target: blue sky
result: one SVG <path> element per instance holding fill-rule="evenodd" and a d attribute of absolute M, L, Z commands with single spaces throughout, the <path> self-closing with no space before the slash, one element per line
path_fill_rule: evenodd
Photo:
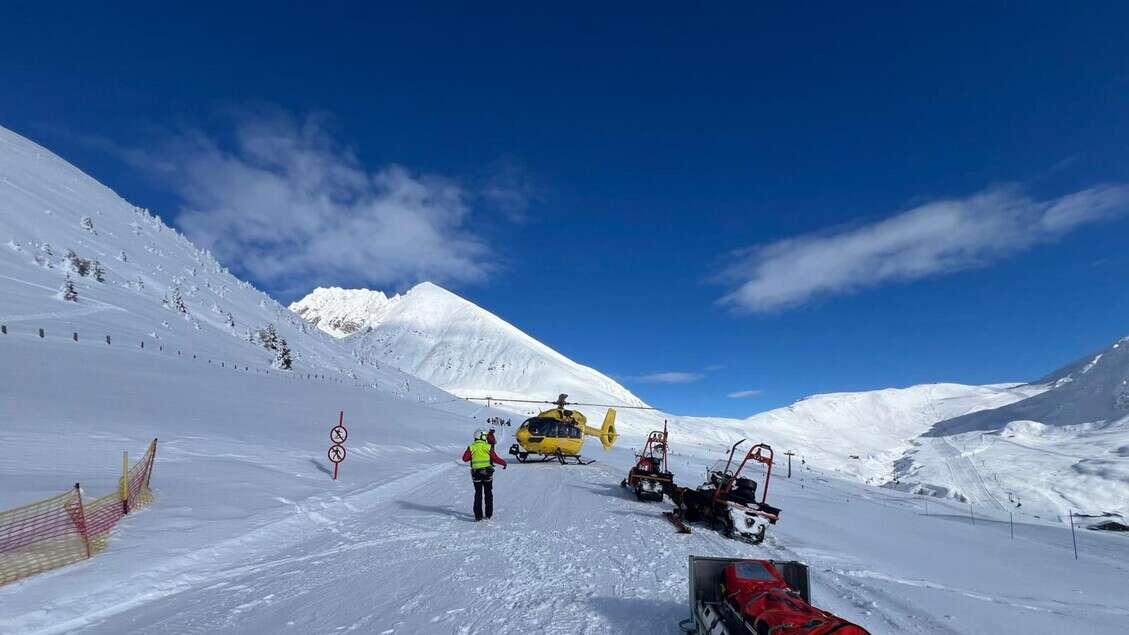
<path fill-rule="evenodd" d="M 859 6 L 836 3 L 790 7 L 711 6 L 690 15 L 682 4 L 499 6 L 333 4 L 329 9 L 208 3 L 115 5 L 114 10 L 7 3 L 0 29 L 0 123 L 47 146 L 135 202 L 168 218 L 243 274 L 287 302 L 317 283 L 394 289 L 431 277 L 572 357 L 617 377 L 646 400 L 674 412 L 743 416 L 817 392 L 867 389 L 932 381 L 988 382 L 1031 379 L 1129 332 L 1129 217 L 1124 212 L 1129 174 L 1129 45 L 1122 34 L 1129 12 L 1124 6 Z"/>

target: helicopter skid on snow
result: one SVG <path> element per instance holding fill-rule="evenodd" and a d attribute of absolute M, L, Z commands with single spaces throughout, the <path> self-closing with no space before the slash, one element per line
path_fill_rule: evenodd
<path fill-rule="evenodd" d="M 559 450 L 545 454 L 539 454 L 534 457 L 531 453 L 523 450 L 519 444 L 515 443 L 510 446 L 509 453 L 514 456 L 519 463 L 537 463 L 557 461 L 563 465 L 571 464 L 580 465 L 588 465 L 595 462 L 595 459 L 584 460 L 580 455 L 565 454 Z"/>

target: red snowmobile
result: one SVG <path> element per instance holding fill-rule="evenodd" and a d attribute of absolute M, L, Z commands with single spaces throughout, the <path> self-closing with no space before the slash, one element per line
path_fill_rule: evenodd
<path fill-rule="evenodd" d="M 687 488 L 675 488 L 671 497 L 677 503 L 674 511 L 663 514 L 683 533 L 690 533 L 689 522 L 706 522 L 729 537 L 758 545 L 764 540 L 768 525 L 777 523 L 781 509 L 767 504 L 766 499 L 773 463 L 773 449 L 764 443 L 753 446 L 745 455 L 738 466 L 733 470 L 735 450 L 746 440 L 741 440 L 734 444 L 725 463 L 708 470 L 706 482 L 695 490 Z M 759 502 L 757 498 L 758 481 L 741 475 L 749 461 L 765 465 L 765 470 Z"/>
<path fill-rule="evenodd" d="M 746 560 L 690 556 L 689 582 L 691 617 L 680 624 L 684 632 L 705 635 L 870 635 L 864 628 L 810 605 L 810 590 L 807 565 L 793 561 Z"/>
<path fill-rule="evenodd" d="M 622 487 L 632 487 L 639 501 L 652 501 L 661 502 L 665 494 L 670 494 L 674 488 L 673 476 L 668 467 L 668 436 L 665 421 L 663 431 L 652 431 L 648 436 L 642 451 L 637 456 L 637 461 L 621 484 Z"/>

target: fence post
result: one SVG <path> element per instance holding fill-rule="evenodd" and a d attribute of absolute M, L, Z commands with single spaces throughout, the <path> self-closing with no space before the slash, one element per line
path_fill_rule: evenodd
<path fill-rule="evenodd" d="M 970 505 L 970 518 L 971 522 L 973 525 L 975 524 L 973 508 L 971 502 Z"/>
<path fill-rule="evenodd" d="M 2 334 L 6 335 L 7 333 L 7 326 L 5 325 L 0 325 L 0 334 Z"/>
<path fill-rule="evenodd" d="M 123 457 L 122 466 L 123 470 L 120 485 L 120 496 L 122 503 L 123 514 L 129 514 L 128 487 L 128 451 L 123 451 Z"/>
<path fill-rule="evenodd" d="M 73 332 L 73 341 L 78 342 L 78 334 L 77 332 Z"/>
<path fill-rule="evenodd" d="M 140 342 L 140 348 L 143 349 L 144 349 L 144 342 L 142 339 Z"/>
<path fill-rule="evenodd" d="M 157 451 L 158 438 L 154 438 L 151 444 L 151 456 L 145 479 L 145 487 L 148 488 L 150 483 L 151 476 L 155 462 L 156 451 Z"/>
<path fill-rule="evenodd" d="M 80 523 L 80 534 L 84 542 L 86 553 L 88 559 L 92 557 L 92 553 L 87 526 L 81 490 L 79 482 L 74 486 L 78 501 Z"/>
<path fill-rule="evenodd" d="M 1009 512 L 1009 517 L 1010 535 L 1011 539 L 1014 539 L 1014 525 L 1013 512 Z"/>
<path fill-rule="evenodd" d="M 1070 510 L 1070 521 L 1074 554 L 1075 559 L 1078 560 L 1078 552 L 1072 510 Z"/>
<path fill-rule="evenodd" d="M 111 337 L 110 335 L 106 335 L 105 338 L 106 344 L 109 345 L 111 344 Z"/>
<path fill-rule="evenodd" d="M 45 337 L 45 333 L 43 328 L 39 328 L 38 330 L 38 334 L 40 338 L 44 338 Z"/>

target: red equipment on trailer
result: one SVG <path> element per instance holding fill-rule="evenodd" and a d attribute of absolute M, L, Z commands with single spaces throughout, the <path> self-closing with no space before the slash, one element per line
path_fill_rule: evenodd
<path fill-rule="evenodd" d="M 668 435 L 665 420 L 663 431 L 652 431 L 648 436 L 642 451 L 637 456 L 637 461 L 621 484 L 622 487 L 632 487 L 640 501 L 652 501 L 661 502 L 664 495 L 672 493 L 674 489 L 673 476 L 668 467 Z"/>
<path fill-rule="evenodd" d="M 689 580 L 691 617 L 680 624 L 684 632 L 707 635 L 869 635 L 864 628 L 810 605 L 810 589 L 807 566 L 795 561 L 746 560 L 690 556 Z"/>
<path fill-rule="evenodd" d="M 684 488 L 675 488 L 672 497 L 677 505 L 674 511 L 665 513 L 666 517 L 684 533 L 690 533 L 688 522 L 707 522 L 724 533 L 728 537 L 756 544 L 763 541 L 769 524 L 775 524 L 779 518 L 780 509 L 766 503 L 766 499 L 773 463 L 773 449 L 765 444 L 757 444 L 749 450 L 736 468 L 732 470 L 735 451 L 746 440 L 742 439 L 733 445 L 725 465 L 708 470 L 706 482 L 695 490 Z M 757 498 L 757 481 L 740 475 L 750 461 L 765 465 L 765 470 L 759 502 Z"/>

